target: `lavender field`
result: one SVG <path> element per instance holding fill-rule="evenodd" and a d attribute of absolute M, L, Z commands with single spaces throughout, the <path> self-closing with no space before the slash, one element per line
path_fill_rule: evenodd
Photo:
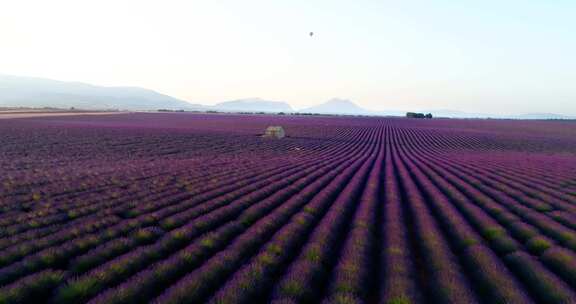
<path fill-rule="evenodd" d="M 482 303 L 576 303 L 576 121 L 546 121 L 415 119 L 161 113 L 133 113 L 112 115 L 20 118 L 0 120 L 0 303 Z M 288 137 L 281 139 L 264 138 L 260 136 L 269 125 L 283 126 Z"/>

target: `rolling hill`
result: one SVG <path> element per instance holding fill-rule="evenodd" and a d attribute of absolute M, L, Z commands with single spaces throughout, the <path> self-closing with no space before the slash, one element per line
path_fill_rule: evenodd
<path fill-rule="evenodd" d="M 47 107 L 68 108 L 72 107 L 93 110 L 109 109 L 130 110 L 150 110 L 165 109 L 178 110 L 182 109 L 186 110 L 201 109 L 202 105 L 195 105 L 182 100 L 147 89 L 136 87 L 106 87 L 77 82 L 68 82 L 39 78 L 0 75 L 0 107 L 25 107 L 36 108 Z"/>
<path fill-rule="evenodd" d="M 290 105 L 286 102 L 272 101 L 264 100 L 260 98 L 249 98 L 245 99 L 242 99 L 218 103 L 210 108 L 217 111 L 234 112 L 268 112 L 272 113 L 283 112 L 292 112 L 294 111 Z"/>
<path fill-rule="evenodd" d="M 333 98 L 321 104 L 300 110 L 297 112 L 306 113 L 333 114 L 356 115 L 375 115 L 375 112 L 370 111 L 362 108 L 358 106 L 350 100 L 337 98 Z"/>

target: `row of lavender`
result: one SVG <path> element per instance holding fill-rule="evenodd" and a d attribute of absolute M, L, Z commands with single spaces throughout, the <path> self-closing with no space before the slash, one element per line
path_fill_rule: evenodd
<path fill-rule="evenodd" d="M 545 156 L 535 148 L 542 137 L 548 143 L 559 142 L 543 136 L 531 137 L 528 151 L 522 152 L 497 137 L 519 134 L 514 125 L 494 137 L 495 131 L 468 125 L 458 130 L 459 122 L 417 122 L 413 124 L 405 120 L 362 118 L 325 118 L 306 121 L 314 129 L 301 132 L 294 125 L 294 137 L 281 141 L 265 141 L 240 134 L 233 136 L 217 133 L 211 142 L 199 141 L 200 153 L 130 160 L 122 175 L 104 162 L 82 174 L 43 175 L 36 181 L 34 170 L 9 170 L 13 176 L 28 176 L 23 179 L 9 178 L 9 191 L 2 191 L 0 258 L 0 301 L 72 303 L 137 303 L 154 301 L 160 303 L 252 303 L 273 301 L 280 303 L 366 303 L 417 303 L 429 301 L 440 303 L 570 303 L 576 301 L 576 257 L 574 167 L 570 161 L 569 140 L 562 138 L 560 147 L 552 147 Z M 260 161 L 245 154 L 209 159 L 210 147 L 230 144 L 230 151 L 244 148 L 235 144 L 243 135 Z M 515 158 L 526 154 L 547 164 L 556 162 L 559 170 L 549 171 L 538 161 L 531 161 L 527 169 L 514 164 Z M 127 145 L 131 148 L 147 146 L 135 139 L 147 140 L 138 127 Z M 42 189 L 41 195 L 26 195 L 26 189 Z M 73 178 L 84 177 L 84 184 L 75 188 Z M 167 139 L 168 143 L 177 146 L 182 137 Z"/>
<path fill-rule="evenodd" d="M 121 191 L 122 196 L 110 201 L 97 197 L 83 205 L 89 205 L 91 209 L 84 213 L 78 213 L 77 202 L 47 202 L 39 198 L 32 197 L 30 210 L 18 210 L 25 217 L 17 220 L 8 209 L 3 215 L 6 237 L 2 239 L 5 248 L 2 255 L 1 284 L 15 284 L 32 280 L 23 276 L 49 268 L 61 268 L 68 271 L 64 278 L 78 275 L 126 253 L 142 253 L 144 264 L 160 259 L 157 255 L 158 249 L 166 251 L 166 255 L 188 243 L 198 235 L 231 219 L 250 205 L 258 202 L 301 177 L 312 174 L 316 176 L 325 172 L 315 159 L 323 155 L 317 147 L 309 144 L 304 152 L 287 160 L 275 159 L 272 169 L 269 164 L 256 164 L 251 161 L 244 173 L 228 164 L 225 174 L 204 174 L 198 177 L 186 175 L 187 180 L 198 178 L 202 187 L 196 188 L 194 183 L 177 184 L 174 188 L 169 184 L 160 184 L 159 191 L 138 191 L 139 196 Z M 334 165 L 339 159 L 353 157 L 352 149 L 354 145 L 347 143 L 334 145 L 330 140 L 321 144 L 330 148 L 325 154 L 331 157 L 322 163 Z M 69 296 L 75 300 L 88 297 L 90 292 L 85 295 Z M 58 218 L 48 214 L 47 210 L 57 210 Z M 143 249 L 148 244 L 159 239 L 154 247 Z M 301 143 L 279 143 L 288 147 L 284 150 L 291 150 L 289 146 Z M 36 273 L 39 281 L 43 280 L 44 272 Z M 361 137 L 366 131 L 361 129 L 355 136 Z M 255 220 L 254 213 L 245 224 Z M 70 217 L 71 211 L 75 213 L 76 221 Z M 82 282 L 75 285 L 70 284 L 70 291 Z M 315 157 L 311 160 L 307 155 L 313 153 Z M 187 191 L 177 191 L 184 185 Z M 99 278 L 99 284 L 105 284 L 104 280 Z M 6 287 L 12 291 L 20 288 Z M 271 144 L 263 141 L 264 147 Z M 123 263 L 110 263 L 117 266 Z M 204 214 L 199 220 L 194 220 Z"/>
<path fill-rule="evenodd" d="M 155 300 L 160 303 L 193 303 L 208 300 L 215 303 L 227 303 L 263 301 L 294 302 L 369 302 L 373 296 L 384 302 L 420 302 L 426 299 L 444 303 L 476 302 L 497 303 L 571 303 L 576 301 L 575 276 L 574 234 L 569 221 L 560 221 L 552 214 L 559 211 L 574 215 L 570 196 L 536 182 L 498 177 L 485 178 L 480 167 L 473 172 L 466 171 L 465 165 L 457 166 L 439 160 L 419 143 L 419 138 L 431 138 L 405 129 L 391 128 L 385 141 L 391 146 L 386 166 L 392 171 L 389 182 L 398 181 L 390 187 L 392 197 L 398 199 L 405 213 L 404 226 L 382 232 L 381 237 L 407 230 L 401 239 L 411 239 L 411 245 L 392 239 L 395 243 L 384 244 L 381 261 L 381 279 L 377 280 L 370 268 L 377 262 L 369 247 L 378 238 L 363 225 L 378 212 L 375 204 L 360 202 L 344 207 L 335 202 L 331 210 L 310 234 L 291 263 L 282 263 L 282 252 L 276 253 L 278 262 L 269 251 L 253 257 L 253 261 L 239 270 L 221 287 L 221 280 L 204 287 L 211 274 L 220 273 L 220 269 L 209 264 L 182 279 Z M 379 181 L 376 172 L 382 171 L 377 162 L 360 172 L 360 176 L 369 174 L 372 181 Z M 535 193 L 540 193 L 540 198 L 547 199 L 545 208 L 534 199 Z M 349 201 L 360 195 L 342 191 Z M 383 213 L 386 217 L 389 200 L 385 200 Z M 363 189 L 370 191 L 369 180 Z M 545 236 L 556 238 L 550 243 Z M 350 182 L 347 186 L 358 186 Z"/>

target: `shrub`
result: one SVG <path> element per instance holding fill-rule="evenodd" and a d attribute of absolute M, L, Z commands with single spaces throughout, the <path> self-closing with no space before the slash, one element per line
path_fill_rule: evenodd
<path fill-rule="evenodd" d="M 537 236 L 530 239 L 527 244 L 528 249 L 533 253 L 537 255 L 541 255 L 544 251 L 553 246 L 554 242 L 549 239 L 545 237 L 541 236 Z"/>

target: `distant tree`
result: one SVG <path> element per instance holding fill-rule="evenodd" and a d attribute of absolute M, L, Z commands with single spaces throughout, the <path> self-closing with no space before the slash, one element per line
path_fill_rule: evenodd
<path fill-rule="evenodd" d="M 427 118 L 432 118 L 432 114 L 417 113 L 413 112 L 407 112 L 406 115 L 407 118 L 416 118 L 420 119 Z"/>

